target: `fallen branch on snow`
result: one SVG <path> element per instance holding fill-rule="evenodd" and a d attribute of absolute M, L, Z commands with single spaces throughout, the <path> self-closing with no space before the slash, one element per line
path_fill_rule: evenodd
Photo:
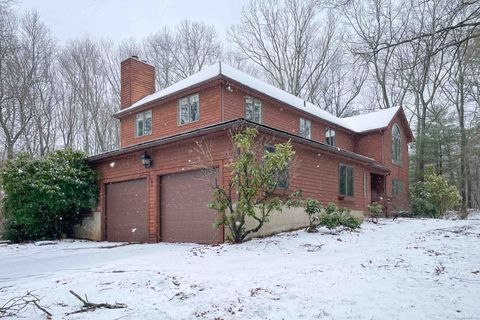
<path fill-rule="evenodd" d="M 125 308 L 128 306 L 124 303 L 120 303 L 116 302 L 115 304 L 101 303 L 95 303 L 89 302 L 87 297 L 85 294 L 85 299 L 84 299 L 79 295 L 72 290 L 68 291 L 79 300 L 83 303 L 82 309 L 66 314 L 69 315 L 84 312 L 94 310 L 98 308 L 114 309 Z"/>
<path fill-rule="evenodd" d="M 46 314 L 48 319 L 51 319 L 52 315 L 46 308 L 40 305 L 40 298 L 37 296 L 29 292 L 28 291 L 25 295 L 17 297 L 12 298 L 6 302 L 3 306 L 0 306 L 0 317 L 7 316 L 11 314 L 17 314 L 30 306 L 36 308 Z"/>

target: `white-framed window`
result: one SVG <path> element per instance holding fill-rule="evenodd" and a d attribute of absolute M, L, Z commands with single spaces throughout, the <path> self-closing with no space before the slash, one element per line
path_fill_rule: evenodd
<path fill-rule="evenodd" d="M 255 122 L 260 123 L 262 123 L 262 102 L 259 100 L 249 96 L 245 96 L 245 119 Z"/>
<path fill-rule="evenodd" d="M 399 126 L 395 123 L 392 128 L 392 163 L 400 165 L 401 163 L 401 132 Z"/>
<path fill-rule="evenodd" d="M 327 128 L 325 131 L 326 143 L 331 146 L 335 146 L 336 144 L 336 134 L 335 130 L 331 129 L 332 128 Z"/>
<path fill-rule="evenodd" d="M 311 139 L 311 121 L 307 119 L 300 117 L 299 134 L 302 137 L 306 138 Z"/>
<path fill-rule="evenodd" d="M 152 110 L 145 110 L 147 111 L 140 112 L 136 114 L 136 136 L 139 137 L 147 135 L 150 135 L 152 132 Z"/>
<path fill-rule="evenodd" d="M 178 104 L 178 125 L 182 125 L 197 121 L 199 120 L 200 107 L 199 104 L 199 93 L 193 95 L 179 99 Z"/>

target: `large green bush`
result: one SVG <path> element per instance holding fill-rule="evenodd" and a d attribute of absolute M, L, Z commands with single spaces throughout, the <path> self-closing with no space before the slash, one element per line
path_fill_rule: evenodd
<path fill-rule="evenodd" d="M 447 210 L 451 209 L 458 204 L 461 198 L 457 188 L 453 185 L 449 185 L 446 179 L 441 175 L 436 174 L 433 167 L 430 166 L 425 169 L 424 181 L 421 181 L 414 184 L 412 192 L 412 211 L 415 216 L 426 216 L 436 218 L 440 218 L 445 214 Z"/>
<path fill-rule="evenodd" d="M 44 239 L 55 239 L 72 235 L 74 225 L 80 221 L 80 210 L 88 208 L 93 208 L 97 201 L 98 189 L 96 182 L 98 174 L 87 164 L 84 153 L 68 150 L 54 152 L 41 159 L 33 159 L 24 154 L 19 155 L 16 159 L 7 161 L 0 173 L 0 182 L 5 195 L 1 202 L 4 216 L 4 237 L 15 242 Z"/>

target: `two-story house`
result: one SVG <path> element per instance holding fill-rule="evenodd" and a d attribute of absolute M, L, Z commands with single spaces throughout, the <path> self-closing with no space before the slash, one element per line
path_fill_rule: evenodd
<path fill-rule="evenodd" d="M 78 230 L 80 236 L 115 241 L 156 242 L 160 241 L 212 243 L 224 241 L 224 230 L 212 228 L 217 215 L 206 206 L 212 197 L 208 179 L 225 186 L 231 176 L 225 165 L 232 150 L 229 132 L 239 126 L 255 126 L 261 135 L 278 142 L 290 140 L 296 152 L 297 167 L 290 174 L 284 187 L 292 190 L 303 189 L 303 197 L 316 198 L 324 204 L 332 202 L 358 213 L 366 211 L 368 205 L 375 201 L 383 202 L 390 211 L 402 208 L 408 203 L 408 144 L 414 138 L 402 108 L 398 107 L 347 118 L 339 118 L 306 101 L 222 63 L 215 64 L 163 90 L 155 91 L 155 71 L 153 66 L 133 57 L 121 62 L 121 109 L 114 115 L 120 121 L 121 145 L 119 149 L 90 157 L 89 161 L 101 173 L 99 205 L 96 212 L 85 220 Z M 301 227 L 309 223 L 306 214 L 297 208 L 273 215 L 269 223 L 261 230 L 262 234 L 273 233 Z M 209 145 L 208 160 L 216 172 L 207 178 L 197 164 L 206 161 L 206 153 L 199 150 L 199 143 Z"/>

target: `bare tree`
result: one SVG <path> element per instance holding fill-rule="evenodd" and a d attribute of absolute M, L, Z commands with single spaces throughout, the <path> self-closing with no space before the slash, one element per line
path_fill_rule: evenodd
<path fill-rule="evenodd" d="M 439 52 L 450 47 L 457 47 L 462 44 L 476 38 L 480 37 L 479 26 L 480 28 L 480 0 L 463 1 L 463 0 L 447 1 L 449 9 L 448 14 L 446 18 L 449 22 L 428 31 L 418 32 L 396 42 L 383 43 L 375 50 L 379 51 L 402 45 L 411 42 L 419 41 L 425 38 L 444 38 L 453 33 L 464 35 L 461 37 L 453 37 L 441 47 L 437 48 L 437 52 Z"/>
<path fill-rule="evenodd" d="M 13 158 L 16 146 L 23 136 L 23 146 L 17 146 L 17 149 L 27 149 L 32 148 L 34 135 L 27 134 L 32 118 L 36 115 L 39 98 L 41 92 L 37 90 L 42 82 L 48 77 L 48 70 L 50 63 L 53 42 L 48 31 L 36 11 L 29 11 L 19 19 L 13 15 L 2 17 L 2 37 L 5 41 L 2 47 L 2 86 L 2 102 L 0 106 L 0 123 L 5 141 L 7 158 Z M 42 134 L 42 138 L 47 137 Z"/>
<path fill-rule="evenodd" d="M 315 90 L 315 96 L 311 99 L 314 103 L 338 117 L 352 116 L 360 107 L 354 107 L 354 101 L 361 93 L 365 82 L 368 76 L 368 65 L 361 60 L 351 55 L 346 45 L 339 45 L 338 54 L 332 60 L 324 75 L 317 83 L 317 87 Z"/>
<path fill-rule="evenodd" d="M 333 44 L 335 37 L 335 25 L 333 16 L 327 14 L 322 17 L 324 24 L 320 22 L 321 18 L 319 14 L 320 7 L 318 1 L 310 0 L 301 1 L 287 0 L 282 1 L 266 0 L 257 0 L 252 2 L 243 9 L 241 23 L 233 27 L 229 33 L 229 38 L 237 49 L 262 69 L 268 81 L 277 86 L 293 94 L 310 100 L 315 97 L 320 83 L 333 57 L 336 53 L 336 49 Z"/>
<path fill-rule="evenodd" d="M 162 30 L 146 38 L 143 42 L 143 51 L 147 60 L 155 66 L 156 76 L 156 84 L 159 89 L 162 89 L 174 83 L 177 79 L 177 75 L 175 69 L 175 54 L 176 42 L 174 37 L 168 28 L 164 27 Z"/>
<path fill-rule="evenodd" d="M 87 37 L 83 39 L 69 42 L 64 49 L 59 58 L 62 76 L 68 84 L 67 88 L 71 88 L 74 92 L 73 97 L 77 98 L 71 102 L 73 102 L 79 118 L 79 129 L 82 148 L 86 153 L 95 153 L 108 150 L 116 146 L 118 142 L 118 135 L 117 124 L 111 117 L 117 107 L 112 101 L 115 101 L 113 91 L 109 86 L 109 81 L 106 68 L 107 63 L 104 59 L 100 49 L 101 45 L 93 39 Z"/>
<path fill-rule="evenodd" d="M 175 71 L 178 77 L 182 79 L 187 77 L 199 71 L 204 67 L 216 62 L 221 55 L 221 48 L 215 28 L 202 22 L 192 22 L 188 20 L 183 20 L 177 28 L 177 31 L 175 35 L 176 48 L 176 54 L 173 55 L 175 64 Z"/>
<path fill-rule="evenodd" d="M 16 116 L 13 104 L 13 94 L 10 89 L 9 76 L 10 67 L 15 49 L 17 40 L 15 35 L 16 29 L 16 18 L 8 9 L 5 4 L 4 6 L 0 6 L 0 124 L 2 136 L 2 145 L 4 152 L 2 159 L 8 154 L 8 158 L 13 156 L 13 147 L 16 140 L 14 129 Z"/>
<path fill-rule="evenodd" d="M 403 2 L 395 6 L 391 0 L 370 0 L 366 1 L 356 0 L 352 0 L 342 7 L 344 16 L 348 24 L 352 31 L 350 43 L 354 54 L 369 66 L 373 78 L 378 107 L 385 108 L 403 104 L 407 88 L 401 83 L 401 79 L 394 67 L 395 53 L 396 47 L 389 47 L 379 52 L 378 47 L 385 43 L 391 43 L 403 37 L 406 32 L 410 10 Z"/>
<path fill-rule="evenodd" d="M 145 39 L 143 43 L 143 52 L 147 61 L 153 64 L 156 68 L 156 81 L 159 88 L 164 88 L 199 71 L 206 66 L 210 65 L 218 61 L 221 56 L 221 46 L 215 28 L 202 22 L 193 22 L 189 20 L 184 20 L 172 31 L 166 27 Z"/>

